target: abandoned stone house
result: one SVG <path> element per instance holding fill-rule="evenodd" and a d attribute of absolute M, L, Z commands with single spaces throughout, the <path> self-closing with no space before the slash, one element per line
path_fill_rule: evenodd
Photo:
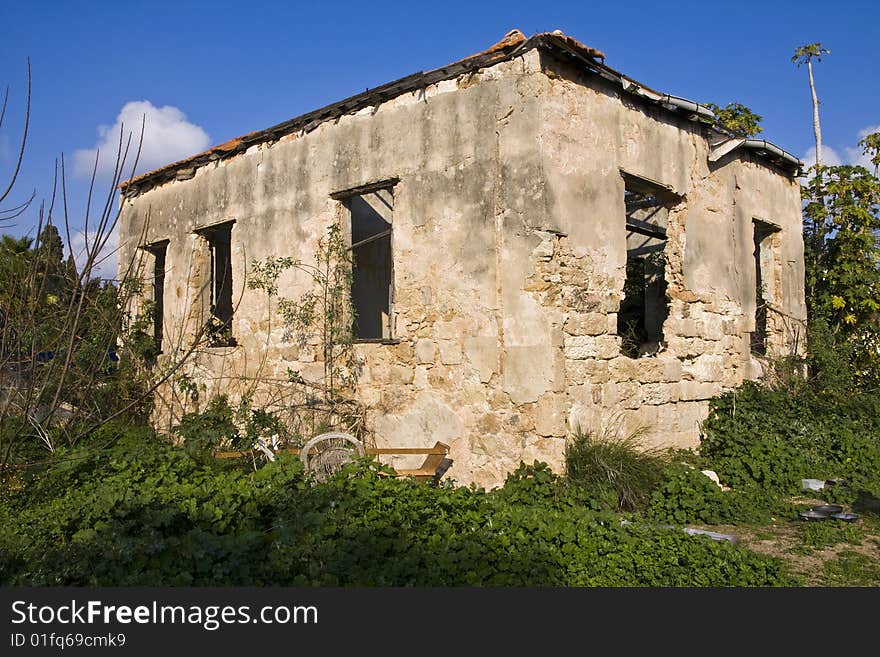
<path fill-rule="evenodd" d="M 119 267 L 136 260 L 155 314 L 155 336 L 162 346 L 161 359 L 180 355 L 191 336 L 211 317 L 228 329 L 226 340 L 195 353 L 187 374 L 205 390 L 199 399 L 159 389 L 160 406 L 173 415 L 197 408 L 214 394 L 237 394 L 244 382 L 286 381 L 288 370 L 315 381 L 323 375 L 320 349 L 285 337 L 267 296 L 246 286 L 250 263 L 279 255 L 310 261 L 327 227 L 337 221 L 354 254 L 352 296 L 360 371 L 356 389 L 367 410 L 366 425 L 377 446 L 427 446 L 440 439 L 451 447 L 451 477 L 458 482 L 495 486 L 522 461 L 542 460 L 561 470 L 565 440 L 577 431 L 601 433 L 643 431 L 647 443 L 695 447 L 710 397 L 763 374 L 768 358 L 803 351 L 805 314 L 798 159 L 765 140 L 735 138 L 713 126 L 713 113 L 694 102 L 653 90 L 606 66 L 604 54 L 556 31 L 527 37 L 514 30 L 492 48 L 443 68 L 421 72 L 140 176 L 122 185 Z M 282 294 L 294 298 L 309 282 L 289 271 L 279 279 Z"/>

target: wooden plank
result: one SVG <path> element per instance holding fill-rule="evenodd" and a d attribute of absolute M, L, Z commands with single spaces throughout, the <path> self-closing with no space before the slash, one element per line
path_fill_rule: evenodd
<path fill-rule="evenodd" d="M 657 238 L 665 240 L 667 237 L 666 229 L 643 221 L 628 217 L 626 221 L 626 230 L 637 233 L 645 236 Z"/>
<path fill-rule="evenodd" d="M 351 245 L 348 249 L 352 250 L 356 249 L 364 245 L 372 242 L 392 234 L 392 229 L 388 229 L 360 241 Z"/>
<path fill-rule="evenodd" d="M 369 183 L 355 187 L 350 188 L 331 193 L 330 197 L 335 200 L 343 201 L 353 196 L 360 195 L 376 191 L 393 187 L 400 182 L 399 177 L 394 177 L 387 179 Z"/>
<path fill-rule="evenodd" d="M 442 448 L 433 447 L 429 448 L 368 448 L 365 450 L 368 455 L 381 455 L 398 454 L 402 455 L 411 454 L 444 455 L 448 453 L 448 448 Z"/>
<path fill-rule="evenodd" d="M 252 451 L 224 451 L 222 452 L 214 452 L 213 454 L 214 458 L 224 459 L 231 458 L 239 458 L 252 455 Z"/>
<path fill-rule="evenodd" d="M 421 454 L 429 457 L 437 455 L 443 456 L 447 455 L 449 450 L 448 446 L 438 443 L 434 447 L 416 448 L 410 447 L 366 448 L 365 451 L 367 455 L 410 455 Z M 246 451 L 220 451 L 212 453 L 215 458 L 237 458 L 249 456 L 254 452 L 248 450 Z M 287 452 L 299 453 L 302 448 L 290 447 L 274 450 L 274 453 Z"/>

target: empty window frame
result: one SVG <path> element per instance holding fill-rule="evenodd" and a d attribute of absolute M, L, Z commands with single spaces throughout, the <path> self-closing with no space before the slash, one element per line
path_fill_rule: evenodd
<path fill-rule="evenodd" d="M 152 357 L 160 353 L 162 349 L 164 318 L 164 289 L 167 247 L 170 240 L 162 240 L 138 247 L 148 255 L 144 276 L 151 278 L 150 291 L 152 306 L 150 310 L 151 316 L 153 347 L 147 351 L 146 355 Z"/>
<path fill-rule="evenodd" d="M 164 240 L 143 247 L 152 257 L 152 287 L 153 309 L 152 313 L 153 333 L 153 338 L 156 352 L 161 354 L 162 348 L 164 317 L 164 290 L 167 248 L 170 241 Z"/>
<path fill-rule="evenodd" d="M 232 296 L 232 282 L 231 235 L 234 222 L 230 221 L 205 228 L 197 231 L 207 242 L 210 250 L 210 304 L 211 322 L 209 327 L 211 346 L 234 346 L 236 342 L 232 334 L 233 305 Z"/>
<path fill-rule="evenodd" d="M 780 229 L 769 223 L 754 219 L 752 223 L 753 233 L 753 252 L 755 279 L 754 298 L 755 315 L 754 313 L 755 327 L 750 337 L 750 345 L 751 353 L 761 356 L 765 356 L 767 352 L 767 312 L 770 299 L 770 291 L 768 287 L 768 276 L 772 271 L 773 260 L 772 243 L 772 235 Z"/>
<path fill-rule="evenodd" d="M 378 341 L 393 339 L 392 313 L 393 293 L 392 224 L 394 203 L 393 184 L 385 183 L 349 193 L 342 200 L 349 213 L 352 260 L 352 277 L 351 300 L 354 313 L 353 324 L 353 334 L 356 341 Z"/>
<path fill-rule="evenodd" d="M 625 188 L 624 193 L 627 257 L 623 299 L 618 312 L 618 334 L 622 339 L 622 353 L 633 358 L 655 354 L 659 351 L 663 337 L 663 326 L 668 315 L 667 283 L 665 273 L 665 257 L 666 231 L 669 209 L 676 201 L 675 196 L 663 187 L 624 173 Z"/>

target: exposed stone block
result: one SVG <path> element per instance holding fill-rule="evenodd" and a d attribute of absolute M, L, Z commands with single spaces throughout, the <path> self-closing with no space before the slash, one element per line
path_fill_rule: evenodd
<path fill-rule="evenodd" d="M 664 381 L 673 382 L 680 380 L 682 373 L 682 362 L 676 358 L 664 358 L 662 361 L 663 365 Z"/>
<path fill-rule="evenodd" d="M 389 382 L 392 384 L 409 384 L 413 382 L 414 378 L 414 368 L 395 364 L 390 367 L 389 374 Z"/>
<path fill-rule="evenodd" d="M 562 394 L 547 393 L 539 398 L 533 410 L 535 432 L 542 436 L 564 436 L 566 432 L 566 415 L 568 403 L 567 397 Z"/>
<path fill-rule="evenodd" d="M 577 360 L 592 358 L 603 359 L 612 359 L 619 355 L 620 347 L 620 338 L 616 336 L 601 335 L 603 336 L 570 336 L 565 339 L 565 354 L 568 359 Z"/>
<path fill-rule="evenodd" d="M 510 395 L 510 399 L 517 405 L 537 401 L 539 396 L 550 389 L 552 385 L 553 365 L 553 348 L 548 345 L 533 345 L 529 346 L 508 346 L 505 350 L 503 358 L 503 370 L 502 389 Z"/>
<path fill-rule="evenodd" d="M 417 341 L 415 347 L 416 360 L 420 364 L 432 364 L 434 361 L 436 353 L 436 345 L 433 340 L 422 338 Z"/>
<path fill-rule="evenodd" d="M 414 386 L 419 389 L 426 389 L 430 387 L 428 376 L 429 367 L 419 366 L 415 368 L 413 382 Z"/>
<path fill-rule="evenodd" d="M 643 383 L 658 383 L 666 380 L 666 361 L 655 357 L 648 357 L 635 360 L 636 374 L 635 379 Z"/>
<path fill-rule="evenodd" d="M 638 369 L 636 360 L 630 358 L 626 356 L 619 356 L 608 361 L 608 368 L 610 375 L 613 379 L 618 381 L 623 380 L 631 380 L 636 378 Z"/>
<path fill-rule="evenodd" d="M 720 381 L 724 375 L 724 356 L 715 354 L 703 354 L 690 362 L 683 366 L 683 370 L 689 373 L 694 380 L 701 381 Z"/>
<path fill-rule="evenodd" d="M 497 371 L 498 357 L 498 340 L 497 336 L 475 336 L 465 338 L 464 343 L 464 353 L 467 360 L 478 372 L 481 382 L 485 383 L 489 382 L 493 374 Z"/>
<path fill-rule="evenodd" d="M 479 432 L 486 434 L 495 434 L 502 430 L 502 423 L 499 417 L 496 413 L 485 413 L 477 419 L 476 428 Z"/>
<path fill-rule="evenodd" d="M 440 341 L 440 356 L 441 362 L 445 365 L 456 365 L 462 363 L 462 356 L 460 342 L 449 340 Z"/>
<path fill-rule="evenodd" d="M 600 335 L 608 332 L 609 325 L 608 316 L 603 313 L 572 313 L 566 321 L 564 329 L 567 334 L 577 336 L 596 335 Z"/>
<path fill-rule="evenodd" d="M 648 383 L 641 387 L 642 400 L 644 404 L 653 405 L 666 404 L 673 400 L 673 392 L 675 392 L 677 398 L 677 389 L 674 389 L 675 384 L 661 383 Z"/>
<path fill-rule="evenodd" d="M 681 381 L 679 384 L 679 397 L 681 401 L 703 400 L 708 399 L 716 395 L 720 392 L 721 388 L 720 384 L 715 382 Z"/>

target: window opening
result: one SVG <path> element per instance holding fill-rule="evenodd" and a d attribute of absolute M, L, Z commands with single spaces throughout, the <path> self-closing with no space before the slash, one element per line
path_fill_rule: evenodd
<path fill-rule="evenodd" d="M 622 353 L 632 358 L 656 354 L 660 349 L 663 338 L 663 326 L 668 316 L 668 303 L 664 251 L 667 237 L 666 230 L 669 209 L 674 203 L 673 195 L 666 189 L 642 180 L 626 175 L 624 197 L 627 240 L 626 277 L 624 285 L 624 296 L 618 312 L 618 334 L 622 339 Z"/>
<path fill-rule="evenodd" d="M 232 335 L 233 304 L 232 299 L 232 281 L 231 236 L 233 222 L 228 222 L 197 231 L 208 243 L 210 251 L 210 306 L 211 320 L 209 329 L 212 346 L 233 346 L 237 343 Z"/>
<path fill-rule="evenodd" d="M 753 240 L 754 248 L 753 253 L 755 273 L 755 289 L 754 293 L 755 313 L 755 328 L 750 337 L 750 345 L 751 353 L 761 356 L 765 356 L 767 352 L 767 315 L 769 295 L 766 284 L 767 269 L 772 259 L 771 242 L 771 236 L 778 229 L 770 224 L 757 220 L 753 220 Z"/>
<path fill-rule="evenodd" d="M 352 259 L 352 278 L 353 334 L 357 341 L 392 339 L 393 274 L 392 241 L 393 191 L 390 186 L 347 197 L 344 202 L 349 211 Z"/>
<path fill-rule="evenodd" d="M 152 285 L 153 303 L 153 339 L 156 352 L 161 354 L 162 348 L 164 317 L 164 287 L 168 239 L 143 248 L 153 256 L 153 281 Z"/>

